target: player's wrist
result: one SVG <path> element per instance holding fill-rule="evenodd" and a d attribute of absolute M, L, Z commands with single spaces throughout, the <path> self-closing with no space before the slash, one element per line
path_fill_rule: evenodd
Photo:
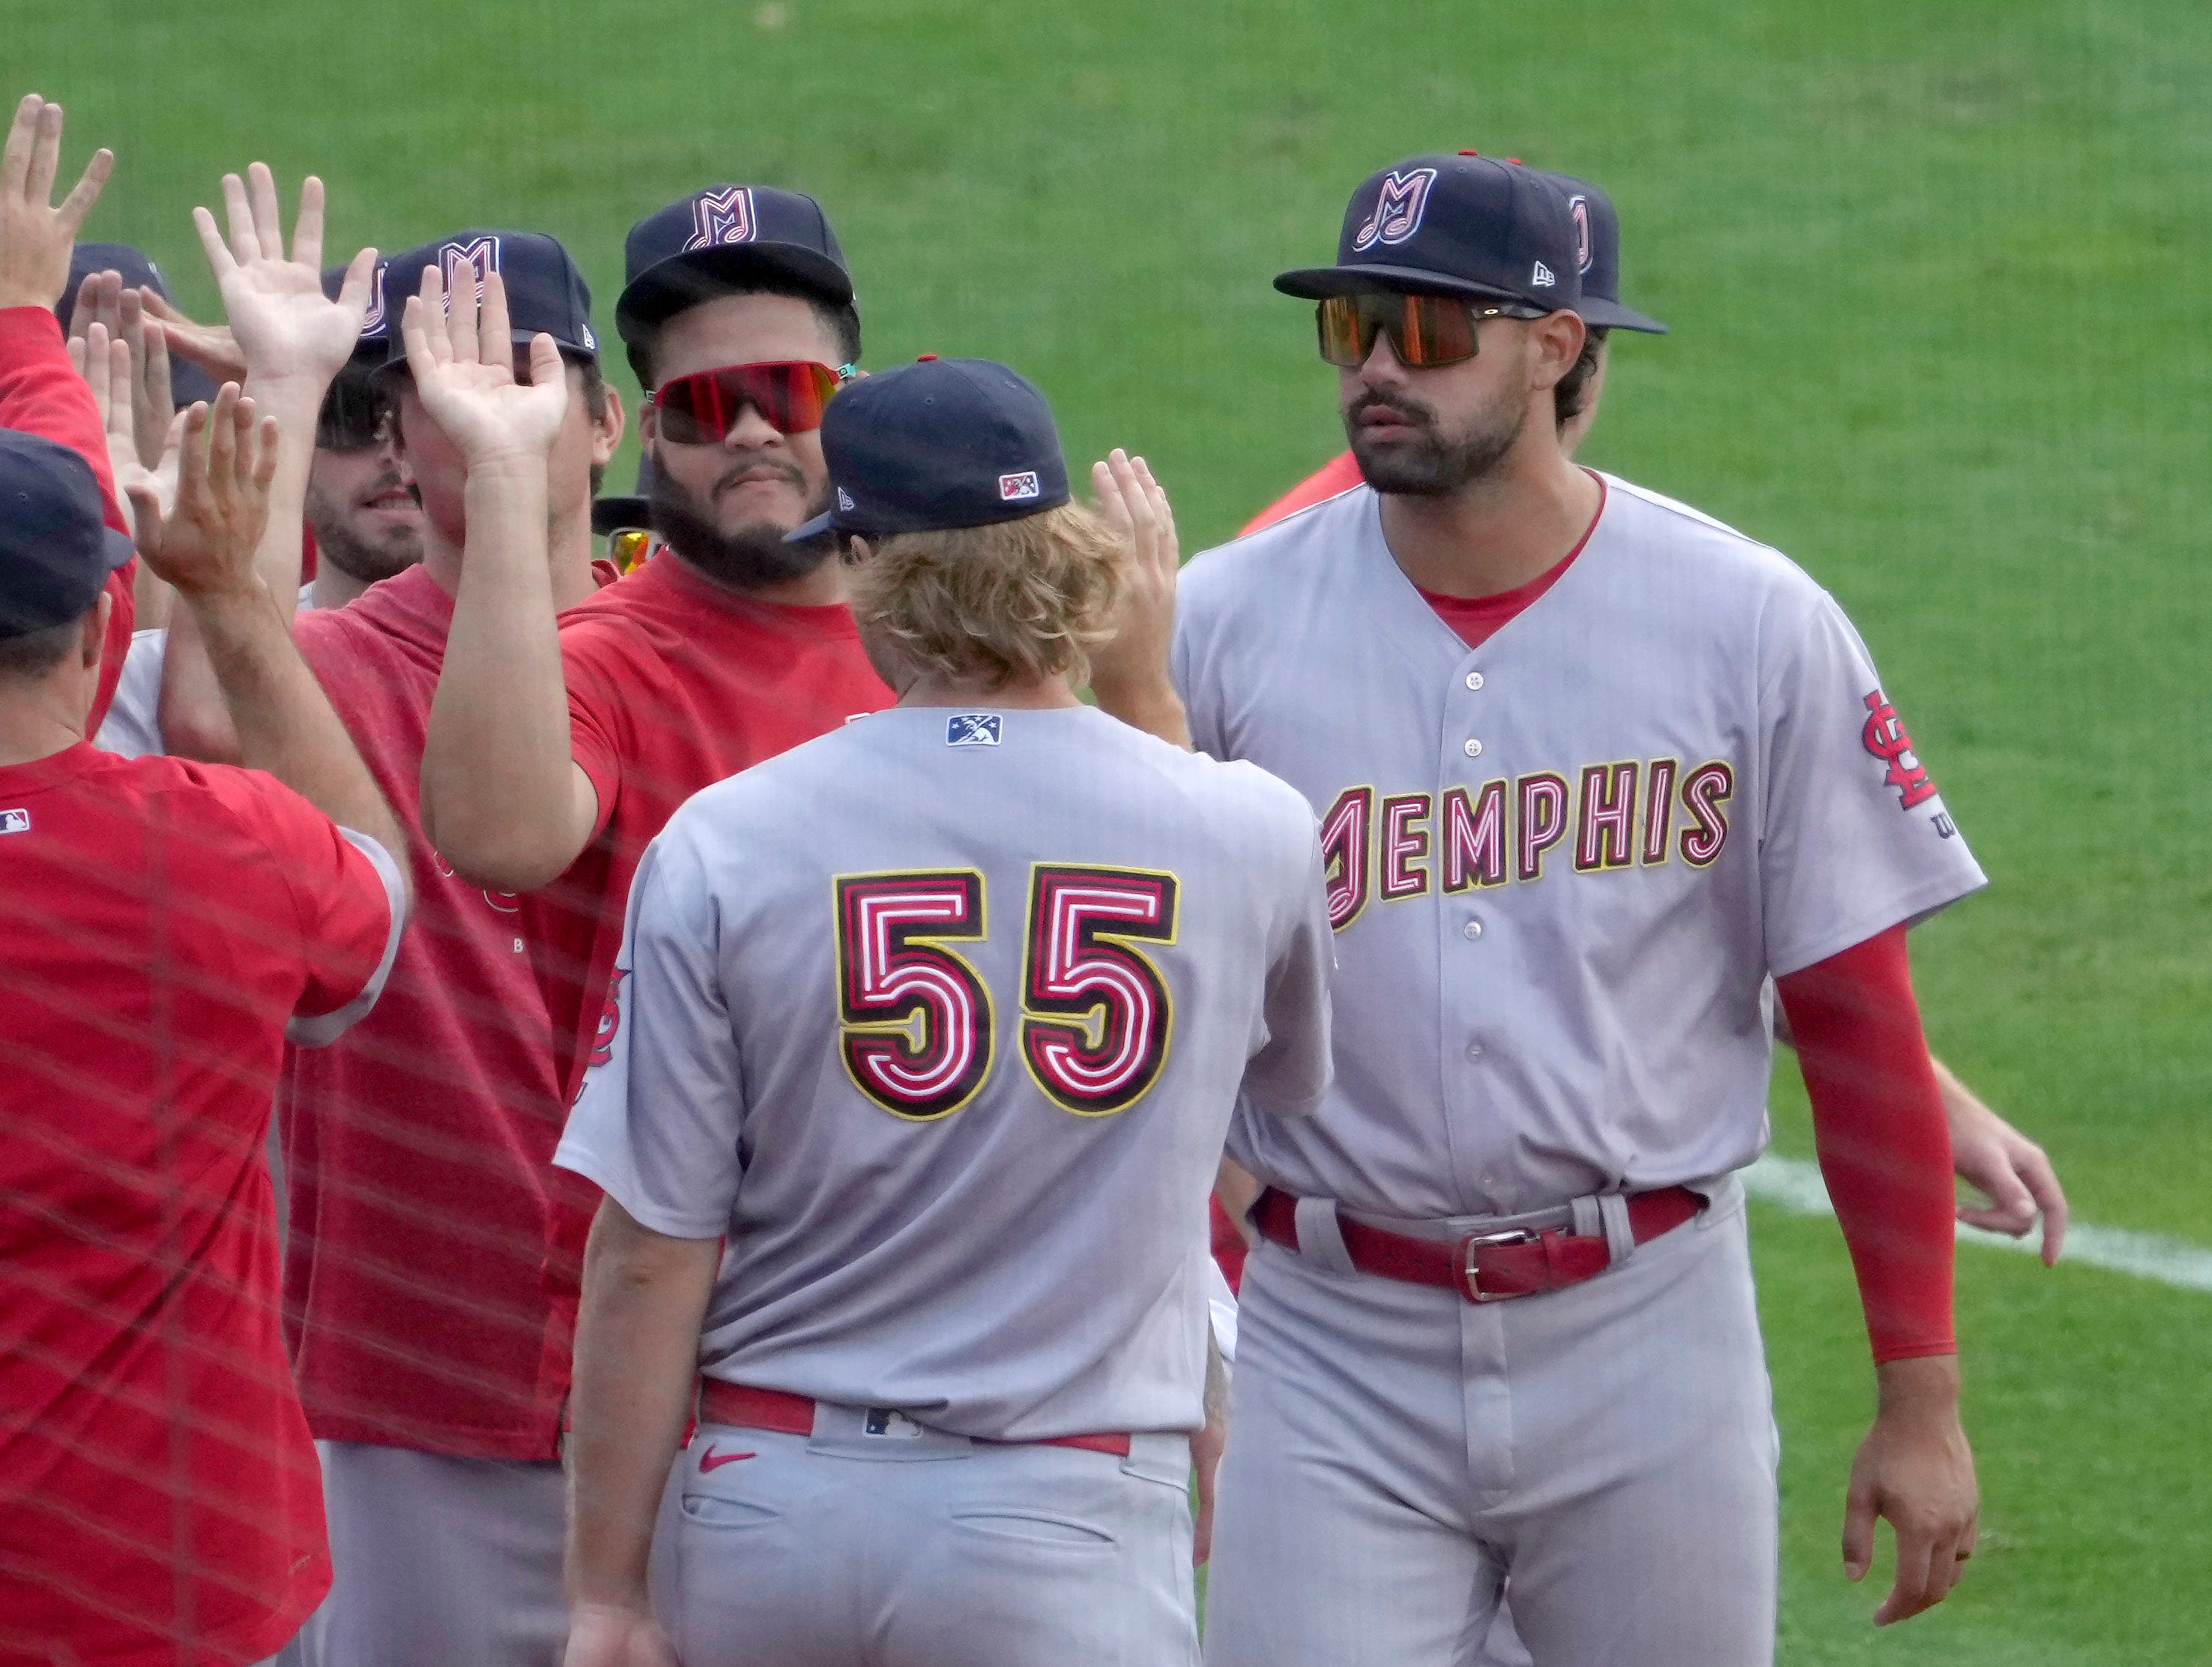
<path fill-rule="evenodd" d="M 1881 1417 L 1909 1417 L 1930 1415 L 1956 1415 L 1961 1392 L 1961 1377 L 1958 1355 L 1954 1350 L 1884 1361 L 1876 1365 L 1877 1415 Z"/>

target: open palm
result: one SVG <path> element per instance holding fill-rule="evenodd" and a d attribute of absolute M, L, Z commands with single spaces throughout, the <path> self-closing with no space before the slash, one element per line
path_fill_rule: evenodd
<path fill-rule="evenodd" d="M 495 271 L 483 279 L 480 307 L 476 286 L 465 281 L 447 296 L 438 269 L 425 267 L 418 293 L 409 299 L 401 324 L 410 367 L 422 407 L 471 468 L 500 458 L 542 457 L 550 451 L 566 413 L 568 390 L 557 348 L 550 336 L 540 333 L 530 343 L 529 383 L 516 379 L 504 280 Z"/>
<path fill-rule="evenodd" d="M 290 258 L 286 258 L 275 181 L 265 164 L 254 162 L 244 179 L 228 173 L 222 181 L 230 239 L 226 245 L 210 209 L 195 209 L 195 223 L 219 287 L 234 337 L 257 382 L 330 379 L 343 367 L 357 343 L 368 307 L 375 252 L 363 249 L 353 260 L 337 300 L 325 297 L 320 282 L 325 201 L 323 183 L 312 175 L 303 182 Z"/>

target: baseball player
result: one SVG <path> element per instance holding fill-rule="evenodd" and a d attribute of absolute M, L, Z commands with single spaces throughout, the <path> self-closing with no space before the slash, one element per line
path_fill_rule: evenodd
<path fill-rule="evenodd" d="M 2069 1210 L 2062 1184 L 2046 1154 L 1988 1106 L 1938 1057 L 1931 1061 L 1943 1098 L 1957 1175 L 1984 1195 L 1986 1203 L 1961 1203 L 1958 1219 L 1975 1227 L 2023 1237 L 2040 1223 L 2042 1258 L 2054 1266 L 2062 1252 Z M 1622 303 L 1620 292 L 1620 236 L 1618 214 L 1607 194 L 1594 185 L 1566 174 L 1547 175 L 1566 193 L 1579 241 L 1582 287 L 1577 310 L 1587 327 L 1586 352 L 1593 361 L 1571 412 L 1560 408 L 1560 446 L 1571 458 L 1595 421 L 1607 374 L 1612 330 L 1665 334 L 1664 325 Z M 1242 529 L 1248 536 L 1303 509 L 1363 485 L 1357 458 L 1346 449 L 1264 509 Z M 1231 1258 L 1240 1253 L 1243 1241 L 1217 1231 L 1217 1240 Z M 1240 1209 L 1258 1189 L 1231 1179 Z M 1790 1040 L 1779 1008 L 1776 1011 L 1778 1040 Z"/>
<path fill-rule="evenodd" d="M 1106 635 L 1119 565 L 1173 567 L 1172 521 L 1150 476 L 1122 464 L 1100 480 L 1109 520 L 1073 506 L 1055 429 L 1037 391 L 1000 365 L 931 360 L 861 381 L 830 404 L 821 434 L 836 507 L 792 535 L 845 542 L 861 640 L 899 703 L 699 793 L 652 843 L 634 885 L 606 1061 L 588 1082 L 557 1156 L 606 1190 L 589 1251 L 576 1388 L 570 1664 L 1140 1667 L 1197 1660 L 1186 1483 L 1205 1353 L 1204 1200 L 1232 1101 L 1259 1122 L 1302 1115 L 1326 1082 L 1329 930 L 1311 812 L 1280 782 L 1168 745 L 1077 701 L 1086 650 Z M 655 1621 L 647 1609 L 646 1557 L 665 1483 L 677 1491 L 673 1587 Z M 696 1398 L 698 1431 L 676 1452 Z"/>
<path fill-rule="evenodd" d="M 1230 1153 L 1261 1180 L 1209 1600 L 1209 1658 L 1218 1663 L 1449 1663 L 1480 1640 L 1509 1576 L 1518 1628 L 1541 1667 L 1767 1662 L 1774 1646 L 1775 1443 L 1735 1181 L 1765 1142 L 1771 974 L 1799 1039 L 1822 1163 L 1859 1278 L 1880 1379 L 1880 1409 L 1854 1467 L 1846 1516 L 1846 1570 L 1864 1573 L 1878 1514 L 1898 1531 L 1899 1577 L 1875 1618 L 1896 1620 L 1941 1598 L 1972 1552 L 1975 1508 L 1949 1318 L 1952 1207 L 1948 1141 L 1906 972 L 1905 927 L 1983 882 L 1857 637 L 1829 597 L 1783 557 L 1694 512 L 1570 463 L 1554 416 L 1588 385 L 1574 220 L 1553 184 L 1493 160 L 1437 155 L 1382 170 L 1353 195 L 1334 266 L 1285 274 L 1278 287 L 1311 300 L 1364 485 L 1195 562 L 1183 581 L 1175 666 L 1199 746 L 1264 767 L 1303 790 L 1321 819 L 1338 947 L 1334 1088 L 1306 1124 L 1234 1123 Z"/>
<path fill-rule="evenodd" d="M 457 877 L 418 833 L 422 746 L 460 574 L 513 542 L 531 551 L 539 589 L 566 602 L 590 593 L 592 478 L 619 439 L 622 408 L 599 379 L 587 288 L 559 243 L 539 233 L 467 230 L 397 257 L 385 270 L 386 316 L 423 286 L 439 313 L 448 289 L 473 361 L 480 336 L 511 383 L 516 336 L 551 343 L 548 360 L 523 366 L 556 413 L 549 449 L 520 471 L 483 464 L 483 433 L 447 423 L 410 375 L 396 336 L 385 375 L 410 474 L 422 499 L 425 558 L 340 609 L 301 612 L 294 623 L 301 650 L 413 836 L 418 912 L 380 1009 L 337 1048 L 288 1056 L 277 1102 L 291 1208 L 285 1270 L 294 1366 L 325 1471 L 334 1567 L 332 1594 L 301 1636 L 299 1667 L 431 1661 L 542 1667 L 557 1658 L 566 1621 L 559 1580 L 565 1498 L 558 1457 L 578 1271 L 554 1246 L 581 1234 L 593 1200 L 549 1163 L 567 1112 L 517 900 Z M 233 325 L 251 363 L 302 374 L 282 414 L 301 458 L 366 318 L 366 294 L 326 299 L 307 214 L 284 261 L 273 181 L 260 169 L 231 183 L 231 247 L 202 226 Z M 269 584 L 283 595 L 296 580 L 302 478 L 290 477 L 290 540 Z M 227 745 L 230 713 L 222 706 L 165 726 L 218 749 Z M 172 644 L 170 719 L 179 702 L 179 649 Z"/>

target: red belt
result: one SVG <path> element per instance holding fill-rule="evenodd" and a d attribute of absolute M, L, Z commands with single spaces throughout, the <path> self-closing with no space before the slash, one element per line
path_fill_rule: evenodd
<path fill-rule="evenodd" d="M 812 1434 L 817 1403 L 811 1397 L 702 1378 L 698 1414 L 700 1421 L 804 1436 Z M 1127 1434 L 1085 1434 L 1007 1445 L 1040 1445 L 1078 1448 L 1127 1458 L 1131 1452 L 1131 1439 Z"/>
<path fill-rule="evenodd" d="M 1338 1225 L 1351 1263 L 1360 1271 L 1396 1280 L 1454 1289 L 1479 1304 L 1558 1290 L 1593 1277 L 1610 1265 L 1610 1252 L 1604 1236 L 1522 1229 L 1473 1234 L 1456 1240 L 1422 1239 L 1395 1234 L 1354 1221 L 1338 1212 Z M 1703 1198 L 1686 1187 L 1676 1186 L 1630 1195 L 1626 1201 L 1628 1223 L 1634 1243 L 1643 1244 L 1690 1220 L 1703 1206 Z M 1262 1236 L 1292 1250 L 1298 1249 L 1295 1197 L 1270 1186 L 1261 1194 L 1250 1215 Z"/>

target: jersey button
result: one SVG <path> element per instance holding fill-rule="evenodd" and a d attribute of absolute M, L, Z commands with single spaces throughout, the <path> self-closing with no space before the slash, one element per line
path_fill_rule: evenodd
<path fill-rule="evenodd" d="M 1463 937 L 1470 941 L 1478 939 L 1482 936 L 1484 929 L 1480 920 L 1470 919 L 1464 924 L 1462 930 Z"/>
<path fill-rule="evenodd" d="M 1464 751 L 1468 757 L 1479 757 L 1483 750 L 1483 744 L 1479 739 L 1470 738 L 1464 743 Z"/>
<path fill-rule="evenodd" d="M 1479 1042 L 1469 1042 L 1465 1048 L 1466 1058 L 1471 1062 L 1480 1061 L 1483 1058 L 1485 1050 Z"/>
<path fill-rule="evenodd" d="M 1470 671 L 1465 677 L 1465 687 L 1471 691 L 1479 691 L 1483 688 L 1485 682 L 1483 675 L 1478 671 Z"/>

